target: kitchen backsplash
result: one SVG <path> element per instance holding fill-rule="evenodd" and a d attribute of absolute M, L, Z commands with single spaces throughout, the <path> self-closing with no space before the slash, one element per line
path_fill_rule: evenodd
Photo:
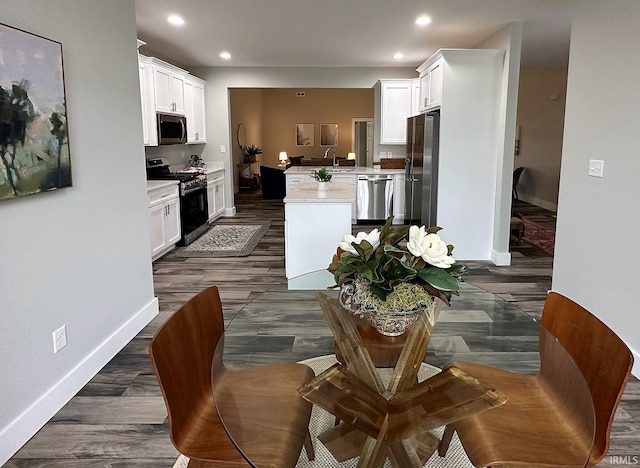
<path fill-rule="evenodd" d="M 170 167 L 170 171 L 174 172 L 184 168 L 188 165 L 191 155 L 196 154 L 201 156 L 205 144 L 197 145 L 171 145 L 152 147 L 145 147 L 145 155 L 146 159 L 157 158 L 161 158 L 167 162 Z"/>

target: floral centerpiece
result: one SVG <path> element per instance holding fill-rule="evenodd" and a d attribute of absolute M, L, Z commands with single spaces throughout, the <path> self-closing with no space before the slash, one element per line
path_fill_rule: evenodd
<path fill-rule="evenodd" d="M 392 336 L 400 335 L 417 320 L 419 314 L 433 305 L 435 297 L 448 304 L 452 296 L 457 294 L 466 268 L 452 258 L 453 245 L 447 245 L 438 234 L 440 227 L 392 226 L 391 216 L 381 230 L 375 229 L 368 233 L 360 232 L 355 236 L 348 234 L 339 245 L 328 270 L 333 273 L 336 283 L 335 287 L 340 287 L 340 301 L 345 308 L 369 320 L 381 333 Z"/>

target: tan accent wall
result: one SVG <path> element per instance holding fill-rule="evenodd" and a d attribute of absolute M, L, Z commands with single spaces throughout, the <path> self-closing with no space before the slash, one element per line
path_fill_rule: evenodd
<path fill-rule="evenodd" d="M 520 76 L 517 124 L 520 128 L 520 153 L 514 158 L 514 168 L 521 166 L 525 167 L 518 186 L 518 192 L 521 199 L 548 209 L 557 210 L 558 194 L 562 153 L 567 75 L 567 68 L 551 69 L 540 69 L 522 68 Z"/>
<path fill-rule="evenodd" d="M 336 151 L 339 156 L 346 156 L 352 146 L 352 118 L 373 117 L 374 97 L 372 88 L 360 89 L 288 88 L 240 89 L 230 89 L 232 128 L 236 128 L 241 119 L 246 119 L 247 135 L 248 143 L 255 144 L 250 138 L 249 126 L 247 122 L 251 121 L 253 125 L 261 124 L 261 134 L 255 136 L 256 141 L 260 141 L 264 152 L 260 159 L 261 164 L 271 166 L 278 165 L 278 156 L 281 151 L 286 151 L 289 156 L 303 155 L 307 158 L 323 156 L 327 146 L 320 146 L 320 123 L 338 123 L 338 144 Z M 314 124 L 314 146 L 306 147 L 297 147 L 295 137 L 295 123 L 305 123 Z M 305 92 L 305 97 L 297 97 L 296 92 Z M 261 99 L 258 99 L 256 93 L 260 93 Z M 260 112 L 260 116 L 253 115 Z"/>

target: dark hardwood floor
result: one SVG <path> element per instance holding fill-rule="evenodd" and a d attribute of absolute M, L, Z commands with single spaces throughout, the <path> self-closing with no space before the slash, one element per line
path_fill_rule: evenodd
<path fill-rule="evenodd" d="M 281 310 L 270 325 L 270 332 L 262 335 L 250 326 L 242 327 L 247 315 L 255 314 L 260 305 L 268 307 L 267 291 L 281 292 L 286 282 L 284 267 L 284 211 L 281 201 L 262 200 L 259 192 L 243 193 L 236 197 L 237 217 L 218 219 L 218 223 L 238 223 L 268 220 L 272 226 L 250 256 L 230 258 L 183 258 L 171 253 L 153 264 L 155 289 L 161 313 L 109 363 L 4 466 L 11 467 L 171 467 L 178 455 L 168 437 L 164 404 L 148 358 L 147 347 L 155 331 L 173 312 L 197 292 L 210 285 L 217 285 L 221 291 L 226 323 L 233 322 L 233 333 L 226 344 L 225 356 L 228 366 L 253 365 L 268 362 L 300 359 L 333 350 L 332 339 L 327 327 L 320 323 L 308 324 L 296 317 L 302 328 L 286 327 L 288 310 Z M 488 262 L 465 262 L 470 269 L 466 279 L 468 283 L 496 295 L 513 304 L 533 318 L 539 318 L 546 293 L 550 289 L 553 259 L 523 243 L 512 247 L 513 261 L 510 267 L 497 267 Z M 610 456 L 640 456 L 640 383 L 633 377 L 627 387 L 613 427 Z M 492 362 L 507 361 L 512 350 L 508 345 L 511 334 L 518 339 L 518 323 L 503 323 L 501 339 L 495 350 L 485 351 Z M 548 225 L 555 223 L 553 213 L 519 202 L 518 208 Z M 607 456 L 599 466 L 621 466 L 620 459 Z M 465 300 L 467 308 L 473 310 L 473 295 Z"/>

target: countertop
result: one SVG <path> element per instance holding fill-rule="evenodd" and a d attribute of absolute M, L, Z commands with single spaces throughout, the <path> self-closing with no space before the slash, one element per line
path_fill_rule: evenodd
<path fill-rule="evenodd" d="M 147 191 L 168 187 L 173 185 L 174 186 L 179 184 L 179 180 L 147 180 Z"/>
<path fill-rule="evenodd" d="M 376 169 L 368 167 L 354 166 L 342 166 L 336 169 L 332 168 L 331 166 L 327 166 L 327 171 L 333 174 L 343 174 L 347 175 L 351 174 L 358 175 L 381 174 L 404 174 L 406 169 Z M 285 171 L 285 175 L 296 175 L 303 174 L 310 175 L 313 170 L 318 170 L 323 166 L 293 166 Z"/>
<path fill-rule="evenodd" d="M 355 201 L 355 188 L 350 184 L 342 182 L 333 182 L 327 183 L 327 192 L 317 192 L 318 182 L 303 182 L 292 187 L 288 195 L 283 199 L 284 203 L 351 203 Z"/>

